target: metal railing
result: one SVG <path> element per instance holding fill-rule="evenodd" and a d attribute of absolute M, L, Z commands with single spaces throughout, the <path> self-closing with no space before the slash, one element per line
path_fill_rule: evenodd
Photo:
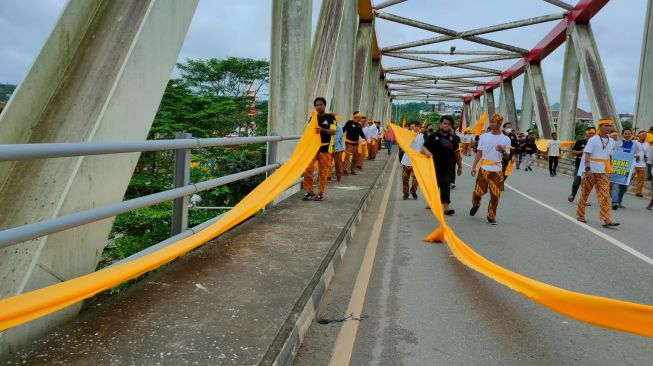
<path fill-rule="evenodd" d="M 0 231 L 0 249 L 26 241 L 118 215 L 124 213 L 163 202 L 173 200 L 173 208 L 171 234 L 170 238 L 121 261 L 121 262 L 138 257 L 188 236 L 214 222 L 217 218 L 187 230 L 188 196 L 233 182 L 275 170 L 281 165 L 276 162 L 276 144 L 281 141 L 296 140 L 301 136 L 267 136 L 199 139 L 185 133 L 176 133 L 176 140 L 156 140 L 125 142 L 85 142 L 30 144 L 8 144 L 0 145 L 0 161 L 13 161 L 48 158 L 72 157 L 154 151 L 175 150 L 174 158 L 173 189 L 117 203 L 85 210 L 75 213 Z M 190 183 L 190 149 L 197 148 L 244 145 L 244 144 L 267 143 L 267 165 L 257 168 L 197 183 Z"/>

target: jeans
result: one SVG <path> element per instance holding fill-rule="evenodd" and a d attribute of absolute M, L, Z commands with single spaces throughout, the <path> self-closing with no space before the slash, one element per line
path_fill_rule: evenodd
<path fill-rule="evenodd" d="M 621 204 L 624 196 L 628 188 L 628 186 L 614 183 L 612 183 L 611 195 L 612 199 L 612 205 L 614 205 Z"/>
<path fill-rule="evenodd" d="M 522 162 L 523 156 L 523 152 L 519 152 L 518 154 L 517 152 L 517 162 L 516 166 L 518 170 L 519 169 Z"/>
<path fill-rule="evenodd" d="M 558 161 L 559 157 L 557 156 L 550 156 L 548 157 L 549 163 L 549 171 L 551 175 L 556 175 L 556 171 L 558 166 Z"/>
<path fill-rule="evenodd" d="M 386 141 L 386 145 L 388 153 L 389 156 L 391 153 L 392 148 L 394 144 L 394 141 Z"/>

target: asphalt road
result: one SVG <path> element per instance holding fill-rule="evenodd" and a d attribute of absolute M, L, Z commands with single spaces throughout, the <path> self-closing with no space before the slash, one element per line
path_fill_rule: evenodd
<path fill-rule="evenodd" d="M 649 365 L 653 364 L 653 339 L 600 328 L 570 319 L 546 309 L 463 265 L 452 256 L 446 245 L 424 243 L 421 239 L 438 225 L 423 200 L 401 200 L 401 178 L 397 173 L 383 221 L 374 264 L 367 289 L 362 315 L 368 316 L 360 322 L 351 356 L 350 365 Z M 520 192 L 506 188 L 498 208 L 498 226 L 489 226 L 484 219 L 488 196 L 484 196 L 482 208 L 475 217 L 468 216 L 473 182 L 467 166 L 452 195 L 453 207 L 457 212 L 448 222 L 462 240 L 486 258 L 509 269 L 541 281 L 575 291 L 653 305 L 653 213 L 645 210 L 646 200 L 627 195 L 623 204 L 629 208 L 614 212 L 613 218 L 623 224 L 616 230 L 604 229 L 600 225 L 595 197 L 585 216 L 591 222 L 582 225 L 575 222 L 575 205 L 566 201 L 572 178 L 564 176 L 550 178 L 547 171 L 536 169 L 532 172 L 515 171 L 506 183 Z M 374 222 L 382 212 L 379 208 L 384 189 L 378 189 L 373 205 L 366 213 L 350 247 L 318 309 L 317 318 L 338 319 L 345 313 Z M 320 324 L 313 322 L 295 361 L 295 365 L 327 365 L 331 358 L 334 344 L 342 323 Z"/>

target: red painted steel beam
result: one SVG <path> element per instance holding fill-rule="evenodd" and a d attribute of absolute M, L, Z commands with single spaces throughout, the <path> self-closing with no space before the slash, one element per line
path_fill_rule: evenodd
<path fill-rule="evenodd" d="M 501 73 L 501 75 L 489 81 L 483 87 L 478 87 L 476 91 L 464 97 L 464 101 L 469 101 L 475 97 L 482 95 L 486 90 L 494 88 L 504 80 L 509 79 L 513 79 L 522 74 L 529 63 L 539 63 L 561 45 L 565 42 L 566 38 L 567 30 L 573 23 L 587 23 L 611 0 L 580 0 L 571 12 L 567 13 L 565 18 L 555 25 L 553 29 L 532 49 L 528 52 L 526 56 Z"/>

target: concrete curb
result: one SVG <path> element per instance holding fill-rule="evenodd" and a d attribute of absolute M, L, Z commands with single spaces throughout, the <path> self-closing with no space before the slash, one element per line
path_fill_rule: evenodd
<path fill-rule="evenodd" d="M 397 156 L 394 152 L 388 159 L 368 191 L 362 198 L 357 208 L 351 216 L 343 229 L 335 240 L 331 248 L 297 301 L 290 314 L 282 326 L 265 354 L 259 362 L 259 365 L 290 365 L 297 353 L 306 334 L 315 318 L 316 309 L 333 278 L 337 267 L 344 256 L 363 214 L 377 189 L 381 180 L 386 174 L 388 168 Z"/>

